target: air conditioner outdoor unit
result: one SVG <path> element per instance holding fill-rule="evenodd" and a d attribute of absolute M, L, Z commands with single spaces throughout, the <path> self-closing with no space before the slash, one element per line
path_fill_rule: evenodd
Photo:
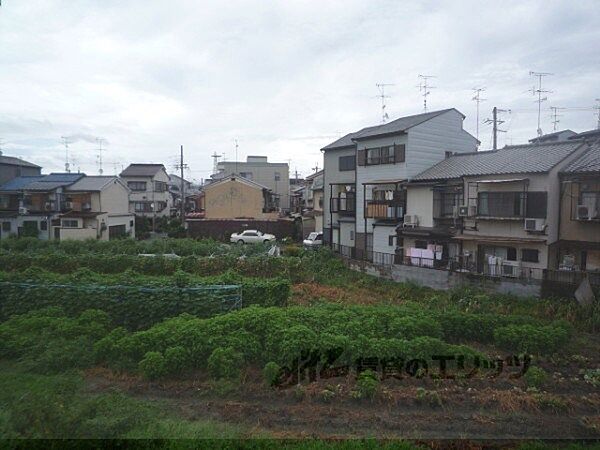
<path fill-rule="evenodd" d="M 414 215 L 404 215 L 404 221 L 403 226 L 406 227 L 414 227 L 418 226 L 418 216 Z"/>
<path fill-rule="evenodd" d="M 524 229 L 527 231 L 543 231 L 545 227 L 545 219 L 536 219 L 526 218 L 525 221 L 524 225 Z"/>
<path fill-rule="evenodd" d="M 468 206 L 464 205 L 459 207 L 458 215 L 462 217 L 467 217 L 469 212 L 469 210 Z"/>
<path fill-rule="evenodd" d="M 28 209 L 25 207 L 19 207 L 19 214 L 22 215 L 28 214 Z"/>

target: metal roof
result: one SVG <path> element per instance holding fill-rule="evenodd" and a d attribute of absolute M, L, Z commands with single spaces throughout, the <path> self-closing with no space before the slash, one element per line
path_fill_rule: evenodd
<path fill-rule="evenodd" d="M 411 128 L 449 111 L 453 110 L 458 111 L 452 108 L 442 110 L 402 117 L 393 121 L 380 125 L 363 128 L 357 132 L 350 133 L 322 148 L 322 150 L 328 150 L 338 148 L 352 147 L 356 144 L 354 141 L 382 135 L 386 135 L 402 133 Z"/>
<path fill-rule="evenodd" d="M 453 179 L 468 176 L 506 174 L 541 173 L 547 172 L 583 145 L 586 145 L 581 141 L 573 140 L 571 141 L 508 146 L 498 150 L 456 154 L 443 160 L 412 178 L 412 181 L 420 181 Z"/>
<path fill-rule="evenodd" d="M 41 167 L 37 165 L 21 159 L 16 157 L 6 156 L 0 154 L 0 164 L 14 165 L 28 167 L 37 168 L 41 168 Z"/>
<path fill-rule="evenodd" d="M 157 174 L 161 170 L 166 170 L 163 164 L 157 164 L 149 163 L 151 164 L 143 163 L 135 163 L 129 165 L 126 169 L 122 171 L 120 175 L 121 177 L 136 176 L 146 176 L 151 177 Z"/>
<path fill-rule="evenodd" d="M 112 182 L 115 181 L 120 183 L 119 178 L 115 176 L 85 176 L 73 184 L 67 187 L 66 190 L 71 191 L 100 191 L 106 186 Z"/>
<path fill-rule="evenodd" d="M 17 191 L 21 189 L 26 185 L 33 182 L 45 177 L 41 175 L 39 176 L 25 176 L 17 177 L 9 181 L 0 187 L 0 191 Z"/>
<path fill-rule="evenodd" d="M 600 172 L 600 139 L 589 146 L 591 147 L 582 155 L 570 163 L 563 171 L 567 173 L 583 173 Z"/>

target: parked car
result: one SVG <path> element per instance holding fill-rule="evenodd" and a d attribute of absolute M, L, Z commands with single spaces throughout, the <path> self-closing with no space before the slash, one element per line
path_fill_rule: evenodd
<path fill-rule="evenodd" d="M 303 246 L 308 249 L 314 249 L 318 248 L 323 245 L 323 233 L 321 232 L 313 232 L 308 235 L 308 236 L 303 242 Z"/>
<path fill-rule="evenodd" d="M 261 232 L 257 230 L 246 230 L 240 233 L 233 233 L 230 238 L 230 242 L 235 243 L 245 244 L 258 243 L 273 242 L 277 239 L 274 235 Z"/>

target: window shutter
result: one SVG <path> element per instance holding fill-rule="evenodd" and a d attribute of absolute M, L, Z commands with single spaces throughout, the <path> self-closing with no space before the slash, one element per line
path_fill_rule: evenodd
<path fill-rule="evenodd" d="M 404 162 L 405 162 L 405 144 L 394 144 L 394 150 L 395 160 L 394 158 L 395 163 Z"/>
<path fill-rule="evenodd" d="M 365 166 L 366 164 L 366 150 L 362 149 L 364 150 L 358 150 L 358 154 L 357 161 L 358 166 Z"/>

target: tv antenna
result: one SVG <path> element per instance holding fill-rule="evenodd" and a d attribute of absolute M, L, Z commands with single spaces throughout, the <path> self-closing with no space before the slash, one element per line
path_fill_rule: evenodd
<path fill-rule="evenodd" d="M 103 144 L 107 141 L 103 138 L 96 138 L 96 142 L 97 141 L 99 146 L 97 150 L 98 150 L 97 160 L 98 170 L 99 175 L 103 175 L 103 161 L 102 152 L 106 150 L 103 148 Z"/>
<path fill-rule="evenodd" d="M 65 172 L 70 173 L 69 154 L 69 141 L 68 137 L 64 136 L 61 136 L 61 138 L 65 147 Z"/>
<path fill-rule="evenodd" d="M 542 102 L 547 101 L 547 96 L 542 97 L 542 94 L 550 93 L 554 92 L 553 91 L 542 89 L 542 81 L 544 77 L 553 75 L 552 73 L 536 72 L 530 70 L 529 75 L 538 79 L 538 88 L 534 85 L 531 91 L 534 96 L 537 94 L 538 98 L 539 99 L 535 101 L 538 103 L 538 109 L 537 132 L 538 136 L 542 136 L 543 133 L 541 129 L 541 106 Z"/>
<path fill-rule="evenodd" d="M 597 110 L 597 129 L 600 130 L 600 98 L 596 98 L 595 100 L 597 104 L 595 104 L 597 105 L 593 108 Z"/>
<path fill-rule="evenodd" d="M 478 141 L 479 139 L 479 127 L 480 107 L 480 103 L 486 100 L 487 99 L 481 98 L 481 93 L 487 89 L 485 88 L 473 88 L 474 95 L 471 99 L 476 102 L 476 137 Z"/>
<path fill-rule="evenodd" d="M 376 86 L 379 90 L 380 94 L 376 96 L 376 98 L 380 98 L 381 102 L 382 123 L 385 123 L 386 121 L 389 117 L 386 111 L 386 103 L 385 99 L 390 97 L 391 96 L 385 94 L 385 88 L 389 86 L 394 86 L 394 84 L 384 83 L 377 83 Z"/>
<path fill-rule="evenodd" d="M 419 90 L 423 99 L 424 112 L 427 112 L 427 98 L 430 94 L 430 89 L 434 89 L 436 86 L 429 86 L 429 79 L 437 77 L 435 76 L 418 74 L 419 81 L 419 85 L 417 87 Z"/>
<path fill-rule="evenodd" d="M 551 110 L 551 115 L 553 127 L 553 131 L 556 132 L 560 121 L 559 117 L 562 117 L 562 114 L 558 114 L 558 111 L 567 109 L 568 108 L 560 107 L 555 107 L 551 106 L 549 109 Z"/>
<path fill-rule="evenodd" d="M 212 159 L 213 157 L 213 174 L 216 174 L 218 171 L 218 160 L 224 156 L 216 153 L 216 150 L 211 156 Z"/>

